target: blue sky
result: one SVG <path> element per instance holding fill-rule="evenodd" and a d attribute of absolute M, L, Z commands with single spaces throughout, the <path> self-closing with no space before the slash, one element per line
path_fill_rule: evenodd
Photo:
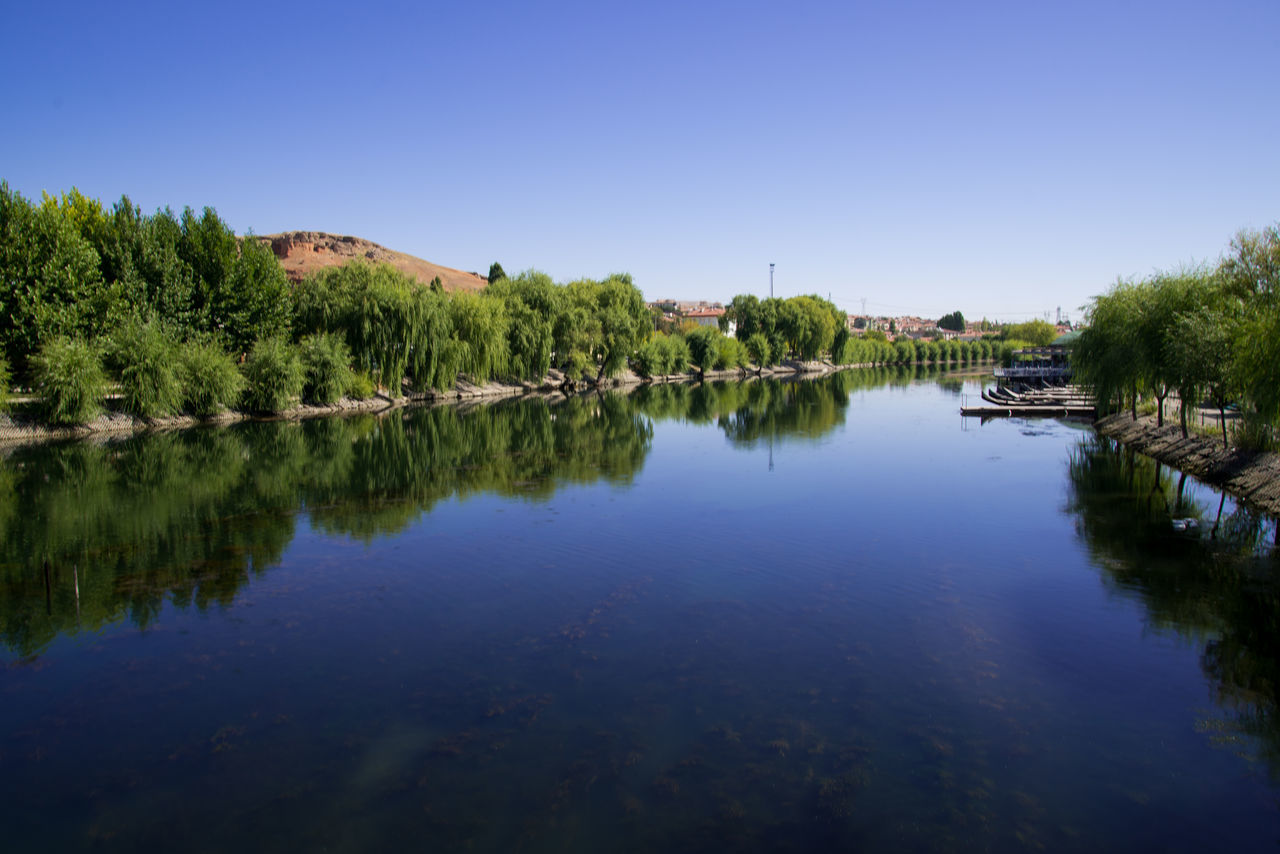
<path fill-rule="evenodd" d="M 741 291 L 767 295 L 772 261 L 777 295 L 820 292 L 850 311 L 937 316 L 950 310 L 1012 321 L 1061 309 L 1069 314 L 1117 279 L 1217 258 L 1235 232 L 1280 221 L 1280 1 L 1201 2 L 587 3 L 65 3 L 49 0 L 7 7 L 0 64 L 9 116 L 0 143 L 0 177 L 29 198 L 75 187 L 110 204 L 125 193 L 144 209 L 213 206 L 238 233 L 304 229 L 356 235 L 451 267 L 484 272 L 495 259 L 509 272 L 535 267 L 561 280 L 629 271 L 648 297 L 728 299 Z"/>

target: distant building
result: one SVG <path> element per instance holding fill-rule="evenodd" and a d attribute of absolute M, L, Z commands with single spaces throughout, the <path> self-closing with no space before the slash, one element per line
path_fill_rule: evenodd
<path fill-rule="evenodd" d="M 691 310 L 685 311 L 683 316 L 687 319 L 692 320 L 699 325 L 719 327 L 719 318 L 725 314 L 724 308 L 698 308 Z"/>

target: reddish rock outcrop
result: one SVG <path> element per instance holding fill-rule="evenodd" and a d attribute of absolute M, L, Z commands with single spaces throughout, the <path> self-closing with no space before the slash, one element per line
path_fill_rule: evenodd
<path fill-rule="evenodd" d="M 468 290 L 477 291 L 486 286 L 486 279 L 478 274 L 441 266 L 407 254 L 394 251 L 362 238 L 318 232 L 296 231 L 265 236 L 260 238 L 271 246 L 273 252 L 284 268 L 290 281 L 299 282 L 307 275 L 325 267 L 340 266 L 356 258 L 366 259 L 375 263 L 387 263 L 427 285 L 438 276 L 446 291 Z"/>

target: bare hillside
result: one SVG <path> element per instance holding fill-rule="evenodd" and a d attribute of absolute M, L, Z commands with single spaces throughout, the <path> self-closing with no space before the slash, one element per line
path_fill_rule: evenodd
<path fill-rule="evenodd" d="M 300 281 L 307 275 L 324 267 L 339 266 L 359 257 L 377 263 L 387 263 L 427 285 L 438 275 L 447 291 L 465 290 L 478 291 L 486 285 L 486 279 L 478 274 L 441 266 L 407 254 L 394 251 L 362 238 L 317 232 L 297 231 L 264 236 L 263 240 L 269 243 L 291 281 Z"/>

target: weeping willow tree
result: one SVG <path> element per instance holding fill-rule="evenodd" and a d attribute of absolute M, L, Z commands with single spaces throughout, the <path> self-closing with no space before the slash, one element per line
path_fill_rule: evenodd
<path fill-rule="evenodd" d="M 554 341 L 554 321 L 561 309 L 562 294 L 548 275 L 528 270 L 513 278 L 504 276 L 492 281 L 485 291 L 486 295 L 503 301 L 507 315 L 507 353 L 509 374 L 515 379 L 535 381 L 544 377 L 551 366 Z"/>
<path fill-rule="evenodd" d="M 1108 292 L 1093 299 L 1088 310 L 1088 325 L 1079 338 L 1071 358 L 1078 377 L 1094 387 L 1100 405 L 1121 408 L 1127 404 L 1132 417 L 1137 418 L 1137 401 L 1144 392 L 1156 400 L 1162 422 L 1164 398 L 1175 389 L 1181 401 L 1183 436 L 1187 435 L 1187 408 L 1206 400 L 1219 410 L 1225 444 L 1229 444 L 1224 417 L 1229 404 L 1238 404 L 1243 417 L 1237 435 L 1250 448 L 1274 447 L 1275 429 L 1280 420 L 1280 277 L 1280 226 L 1257 231 L 1240 232 L 1216 265 L 1160 273 L 1140 282 L 1120 282 Z"/>
<path fill-rule="evenodd" d="M 506 373 L 509 363 L 508 318 L 502 298 L 461 291 L 454 294 L 448 303 L 453 345 L 457 348 L 459 368 L 475 382 L 482 383 Z"/>
<path fill-rule="evenodd" d="M 389 265 L 354 262 L 339 267 L 327 268 L 305 279 L 294 288 L 295 332 L 300 335 L 329 332 L 342 333 L 359 371 L 371 374 L 393 394 L 398 394 L 407 373 L 418 388 L 451 388 L 459 371 L 474 367 L 485 368 L 492 349 L 493 324 L 501 322 L 501 313 L 468 305 L 454 311 L 454 298 L 425 286 Z M 455 325 L 460 318 L 466 325 L 467 333 L 479 336 L 477 341 L 460 338 Z"/>
<path fill-rule="evenodd" d="M 1139 309 L 1137 286 L 1131 282 L 1119 281 L 1108 293 L 1095 297 L 1087 311 L 1088 325 L 1081 333 L 1072 352 L 1072 366 L 1077 379 L 1092 386 L 1099 408 L 1115 410 L 1122 408 L 1127 400 L 1135 419 L 1138 387 L 1141 379 L 1138 337 Z"/>
<path fill-rule="evenodd" d="M 449 389 L 461 373 L 479 384 L 494 379 L 539 380 L 554 366 L 563 369 L 573 380 L 587 373 L 598 379 L 619 373 L 644 339 L 651 323 L 640 292 L 626 274 L 613 275 L 602 281 L 584 279 L 562 286 L 534 271 L 497 279 L 486 291 L 447 294 L 423 285 L 392 267 L 356 261 L 337 268 L 327 268 L 301 282 L 294 291 L 295 331 L 299 336 L 321 332 L 342 332 L 359 370 L 374 375 L 394 394 L 407 376 L 417 388 Z"/>

